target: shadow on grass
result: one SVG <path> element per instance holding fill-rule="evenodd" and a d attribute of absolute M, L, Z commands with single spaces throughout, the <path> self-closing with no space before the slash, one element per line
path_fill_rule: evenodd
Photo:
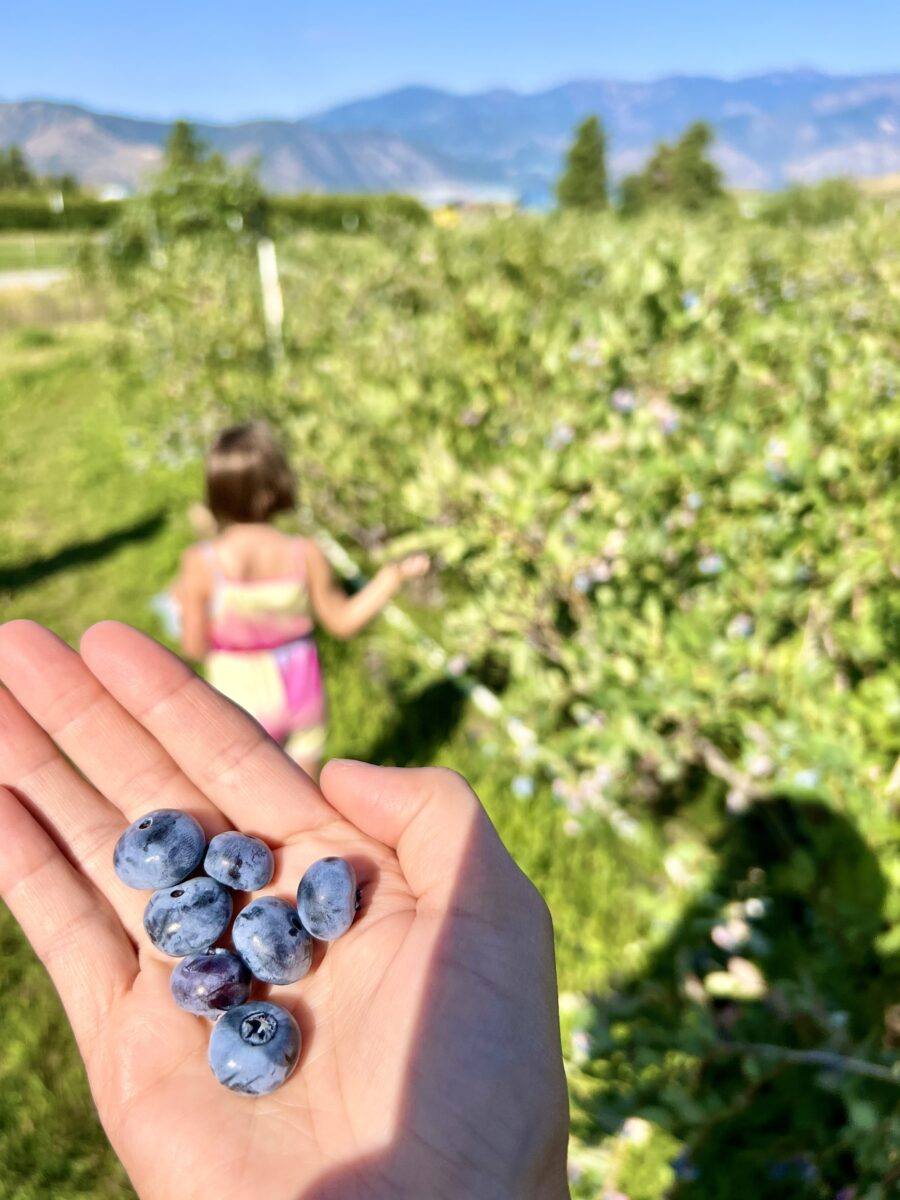
<path fill-rule="evenodd" d="M 391 723 L 365 751 L 361 757 L 366 761 L 380 765 L 419 766 L 430 764 L 440 746 L 450 738 L 462 718 L 467 698 L 452 682 L 445 680 L 434 683 L 398 704 Z"/>
<path fill-rule="evenodd" d="M 881 1169 L 876 1160 L 877 1122 L 891 1112 L 899 1097 L 896 1084 L 849 1074 L 839 1065 L 841 1058 L 878 1060 L 885 1048 L 890 1005 L 896 1001 L 900 967 L 896 956 L 878 952 L 888 887 L 877 858 L 851 822 L 822 802 L 777 794 L 729 820 L 714 846 L 719 866 L 709 887 L 688 909 L 643 973 L 594 1005 L 591 1063 L 585 1068 L 594 1094 L 585 1093 L 578 1133 L 588 1140 L 619 1130 L 625 1118 L 644 1114 L 687 1147 L 676 1167 L 677 1183 L 664 1194 L 676 1200 L 724 1200 L 737 1195 L 764 1195 L 769 1200 L 818 1200 L 822 1196 L 881 1195 Z M 862 1112 L 872 1128 L 852 1130 L 854 1112 Z M 828 1070 L 815 1055 L 836 1054 Z M 609 1074 L 609 1057 L 628 1066 Z"/>
<path fill-rule="evenodd" d="M 74 543 L 51 555 L 12 566 L 0 566 L 0 589 L 15 590 L 32 585 L 61 571 L 86 565 L 104 558 L 126 544 L 151 538 L 161 529 L 165 521 L 165 515 L 162 510 L 129 525 L 94 539 Z"/>

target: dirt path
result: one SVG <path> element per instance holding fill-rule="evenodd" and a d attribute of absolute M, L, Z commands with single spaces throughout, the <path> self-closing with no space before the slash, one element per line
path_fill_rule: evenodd
<path fill-rule="evenodd" d="M 63 268 L 32 268 L 34 269 L 0 271 L 0 291 L 7 291 L 23 289 L 30 290 L 40 290 L 62 281 L 68 277 L 69 271 Z"/>

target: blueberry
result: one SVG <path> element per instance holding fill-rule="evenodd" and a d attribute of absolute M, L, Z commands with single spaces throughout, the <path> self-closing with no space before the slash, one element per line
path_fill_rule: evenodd
<path fill-rule="evenodd" d="M 207 874 L 221 883 L 236 890 L 251 891 L 263 888 L 270 882 L 274 871 L 274 860 L 270 848 L 260 839 L 237 832 L 232 831 L 217 835 L 210 841 L 204 862 L 204 868 Z"/>
<path fill-rule="evenodd" d="M 214 1019 L 223 1011 L 245 1002 L 249 996 L 252 980 L 250 971 L 238 956 L 229 950 L 219 948 L 211 951 L 190 956 L 178 963 L 172 972 L 170 986 L 176 1004 L 189 1012 Z"/>
<path fill-rule="evenodd" d="M 226 1011 L 212 1028 L 207 1059 L 218 1081 L 233 1091 L 254 1095 L 268 1094 L 281 1086 L 291 1075 L 299 1059 L 301 1040 L 299 1028 L 290 1013 L 276 1004 L 261 1001 L 244 1004 Z"/>
<path fill-rule="evenodd" d="M 206 842 L 205 834 L 198 822 L 186 812 L 170 809 L 164 809 L 151 812 L 133 822 L 119 838 L 114 850 L 114 867 L 119 878 L 129 887 L 155 889 L 180 883 L 191 875 L 202 860 Z"/>
<path fill-rule="evenodd" d="M 239 914 L 234 923 L 232 934 L 234 947 L 255 976 L 262 981 L 275 984 L 286 984 L 295 982 L 307 974 L 312 961 L 312 940 L 303 926 L 294 907 L 283 900 L 273 897 L 262 897 L 249 903 Z"/>
<path fill-rule="evenodd" d="M 335 940 L 345 933 L 352 923 L 358 904 L 355 870 L 346 860 L 336 857 L 327 857 L 312 864 L 301 879 L 297 896 L 297 908 L 303 925 L 315 939 L 329 941 Z"/>
<path fill-rule="evenodd" d="M 231 917 L 232 904 L 229 892 L 216 881 L 205 877 L 198 877 L 182 882 L 176 887 L 157 890 L 150 898 L 144 913 L 144 927 L 154 945 L 165 953 L 177 957 L 196 953 L 212 946 L 225 930 Z"/>

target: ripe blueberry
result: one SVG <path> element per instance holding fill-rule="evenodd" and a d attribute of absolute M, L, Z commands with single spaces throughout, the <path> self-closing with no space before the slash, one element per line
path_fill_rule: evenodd
<path fill-rule="evenodd" d="M 172 971 L 170 986 L 175 1003 L 186 1011 L 215 1020 L 225 1010 L 245 1002 L 250 994 L 252 979 L 249 969 L 236 954 L 222 947 L 208 952 L 196 954 L 181 960 Z"/>
<path fill-rule="evenodd" d="M 144 927 L 153 944 L 165 953 L 177 957 L 196 953 L 212 946 L 225 930 L 231 917 L 232 905 L 230 893 L 215 880 L 204 877 L 198 877 L 183 882 L 175 887 L 156 890 L 151 897 L 144 912 Z"/>
<path fill-rule="evenodd" d="M 312 961 L 312 942 L 308 932 L 303 926 L 294 907 L 283 900 L 273 897 L 262 897 L 249 903 L 238 915 L 234 923 L 232 934 L 235 949 L 256 977 L 266 983 L 285 984 L 296 982 L 307 974 Z"/>
<path fill-rule="evenodd" d="M 299 1029 L 292 1015 L 280 1006 L 259 1000 L 231 1008 L 223 1014 L 212 1029 L 208 1053 L 209 1064 L 218 1081 L 234 1091 L 254 1095 L 266 1094 L 281 1086 L 291 1075 L 299 1059 L 301 1040 Z"/>
<path fill-rule="evenodd" d="M 189 814 L 179 810 L 163 809 L 151 812 L 133 822 L 118 839 L 114 851 L 114 867 L 118 876 L 126 885 L 136 888 L 161 888 L 180 883 L 192 874 L 202 860 L 206 841 L 204 833 L 198 822 Z"/>
<path fill-rule="evenodd" d="M 335 940 L 344 934 L 352 923 L 358 906 L 356 876 L 353 867 L 346 860 L 336 857 L 328 857 L 313 863 L 302 877 L 297 894 L 297 908 L 303 925 L 315 939 L 329 941 Z"/>
<path fill-rule="evenodd" d="M 235 890 L 250 891 L 261 889 L 270 882 L 274 869 L 274 860 L 270 848 L 260 839 L 234 831 L 218 834 L 210 841 L 204 861 L 204 868 L 207 874 L 221 883 Z"/>

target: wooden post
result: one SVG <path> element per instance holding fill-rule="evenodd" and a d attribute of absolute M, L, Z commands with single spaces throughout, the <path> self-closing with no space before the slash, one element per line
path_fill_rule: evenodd
<path fill-rule="evenodd" d="M 280 362 L 284 356 L 283 328 L 284 306 L 279 276 L 275 244 L 269 237 L 259 238 L 257 245 L 258 261 L 264 318 L 268 343 L 273 361 Z"/>

